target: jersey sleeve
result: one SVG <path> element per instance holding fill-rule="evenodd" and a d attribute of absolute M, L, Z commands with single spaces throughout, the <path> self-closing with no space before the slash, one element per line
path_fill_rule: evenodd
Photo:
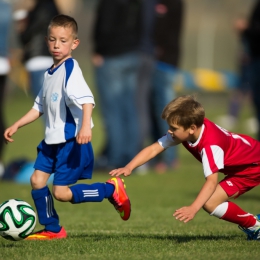
<path fill-rule="evenodd" d="M 71 101 L 72 102 L 76 105 L 78 106 L 82 106 L 84 104 L 93 104 L 94 107 L 95 105 L 94 97 L 83 76 L 82 72 L 77 63 L 77 62 L 74 61 L 74 67 L 71 74 L 68 79 L 68 80 L 66 84 L 67 94 L 69 101 L 67 99 L 67 102 Z"/>
<path fill-rule="evenodd" d="M 43 89 L 42 87 L 36 98 L 34 102 L 33 108 L 41 113 L 44 113 L 43 108 L 43 101 L 42 103 L 43 97 Z"/>
<path fill-rule="evenodd" d="M 158 143 L 165 149 L 170 148 L 168 147 L 175 146 L 177 144 L 170 134 L 168 133 L 166 134 L 162 137 L 159 140 L 158 138 Z"/>

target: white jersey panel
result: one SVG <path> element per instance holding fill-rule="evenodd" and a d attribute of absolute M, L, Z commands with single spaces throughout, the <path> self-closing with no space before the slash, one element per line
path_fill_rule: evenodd
<path fill-rule="evenodd" d="M 216 145 L 212 145 L 210 146 L 213 154 L 214 161 L 218 169 L 223 169 L 224 167 L 224 152 L 222 148 Z"/>
<path fill-rule="evenodd" d="M 222 149 L 219 146 L 213 145 L 211 146 L 210 147 L 210 153 L 212 154 L 214 163 L 217 167 L 219 169 L 223 169 L 224 167 L 224 153 Z M 201 153 L 204 176 L 206 177 L 212 174 L 213 172 L 210 165 L 210 156 L 207 155 L 206 149 L 202 149 Z"/>
<path fill-rule="evenodd" d="M 206 177 L 212 174 L 212 170 L 211 170 L 209 162 L 205 149 L 202 149 L 201 154 L 202 158 L 202 162 L 204 174 L 205 178 Z"/>

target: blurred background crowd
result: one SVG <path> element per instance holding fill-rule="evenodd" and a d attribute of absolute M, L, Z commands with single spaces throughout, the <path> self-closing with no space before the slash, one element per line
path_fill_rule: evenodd
<path fill-rule="evenodd" d="M 6 125 L 5 99 L 19 88 L 34 99 L 37 95 L 41 86 L 44 71 L 52 65 L 52 59 L 48 52 L 45 42 L 45 38 L 48 24 L 52 17 L 60 13 L 72 16 L 78 21 L 80 45 L 73 55 L 78 61 L 88 84 L 94 93 L 102 123 L 101 127 L 105 137 L 95 159 L 95 169 L 107 171 L 124 165 L 148 143 L 155 141 L 167 131 L 167 125 L 161 118 L 161 113 L 165 105 L 180 93 L 193 93 L 197 91 L 218 92 L 227 92 L 230 97 L 226 107 L 226 115 L 219 115 L 218 123 L 231 131 L 239 119 L 239 113 L 246 98 L 251 101 L 255 112 L 248 122 L 248 126 L 260 141 L 258 126 L 260 119 L 260 70 L 260 0 L 198 0 L 194 1 L 184 0 L 11 0 L 0 0 L 0 130 L 2 135 Z M 147 165 L 140 167 L 140 173 L 152 167 L 159 173 L 178 167 L 178 152 L 176 148 L 171 148 Z M 5 150 L 4 141 L 0 142 L 0 176 L 6 172 L 7 166 L 3 159 Z"/>

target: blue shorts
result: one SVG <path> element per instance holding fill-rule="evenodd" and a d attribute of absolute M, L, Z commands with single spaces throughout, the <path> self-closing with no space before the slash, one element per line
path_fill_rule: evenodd
<path fill-rule="evenodd" d="M 94 156 L 92 147 L 91 143 L 81 145 L 77 143 L 75 138 L 74 138 L 64 143 L 50 145 L 46 144 L 44 140 L 38 145 L 37 149 L 38 153 L 34 166 L 35 169 L 54 175 L 53 185 L 57 185 L 64 186 L 76 183 L 78 180 L 85 179 L 91 179 L 93 170 L 94 160 Z"/>

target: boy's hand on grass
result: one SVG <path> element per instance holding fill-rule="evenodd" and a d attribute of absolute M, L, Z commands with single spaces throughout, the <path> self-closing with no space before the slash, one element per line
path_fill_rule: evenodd
<path fill-rule="evenodd" d="M 110 175 L 113 176 L 119 176 L 123 174 L 124 176 L 128 176 L 130 175 L 132 171 L 128 168 L 126 167 L 121 168 L 115 169 L 109 172 Z"/>
<path fill-rule="evenodd" d="M 195 217 L 196 213 L 196 211 L 190 206 L 186 206 L 188 207 L 183 207 L 179 209 L 177 209 L 173 215 L 176 219 L 177 220 L 181 221 L 185 223 L 189 222 L 191 220 Z"/>

